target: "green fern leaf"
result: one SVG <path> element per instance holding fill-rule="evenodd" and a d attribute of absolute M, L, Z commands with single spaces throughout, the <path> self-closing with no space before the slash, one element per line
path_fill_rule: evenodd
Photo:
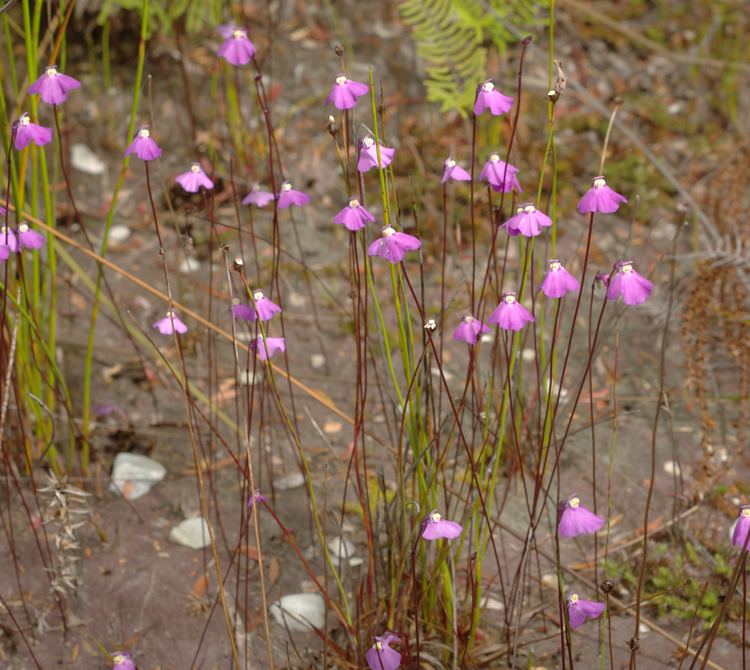
<path fill-rule="evenodd" d="M 509 26 L 526 27 L 535 22 L 538 0 L 401 0 L 399 8 L 404 23 L 411 28 L 418 55 L 426 64 L 427 79 L 425 83 L 428 100 L 439 103 L 443 111 L 456 110 L 466 116 L 473 103 L 476 86 L 486 78 L 487 45 L 492 44 L 502 54 L 515 39 Z"/>

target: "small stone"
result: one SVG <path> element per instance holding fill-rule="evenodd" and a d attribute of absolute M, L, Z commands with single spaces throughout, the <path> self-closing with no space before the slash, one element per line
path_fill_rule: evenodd
<path fill-rule="evenodd" d="M 536 352 L 531 348 L 524 348 L 522 352 L 522 357 L 523 361 L 528 362 L 533 362 L 536 356 Z"/>
<path fill-rule="evenodd" d="M 443 375 L 446 381 L 449 381 L 453 379 L 454 375 L 443 368 Z M 436 367 L 431 367 L 431 371 L 433 375 L 439 378 L 440 376 L 440 368 Z"/>
<path fill-rule="evenodd" d="M 503 611 L 505 607 L 504 603 L 497 599 L 493 597 L 489 596 L 485 596 L 481 601 L 481 607 L 488 610 L 497 611 Z"/>
<path fill-rule="evenodd" d="M 248 386 L 253 384 L 254 380 L 255 374 L 253 370 L 242 370 L 238 372 L 237 379 L 238 383 L 243 386 Z"/>
<path fill-rule="evenodd" d="M 201 265 L 199 261 L 192 257 L 187 257 L 180 263 L 179 270 L 180 273 L 187 274 L 194 272 L 200 269 Z"/>
<path fill-rule="evenodd" d="M 288 295 L 287 300 L 290 306 L 295 307 L 304 307 L 306 303 L 305 297 L 301 294 L 295 291 L 293 291 Z"/>
<path fill-rule="evenodd" d="M 356 552 L 356 548 L 353 542 L 341 537 L 335 537 L 328 542 L 328 549 L 332 556 L 338 559 L 349 559 L 354 558 Z"/>
<path fill-rule="evenodd" d="M 301 487 L 305 484 L 305 479 L 303 474 L 299 472 L 296 472 L 281 478 L 274 482 L 274 488 L 278 490 L 289 490 Z"/>
<path fill-rule="evenodd" d="M 343 423 L 336 421 L 326 421 L 323 427 L 324 433 L 331 434 L 339 432 L 343 427 Z"/>
<path fill-rule="evenodd" d="M 358 567 L 364 564 L 364 559 L 360 557 L 353 557 L 349 559 L 349 565 L 352 567 Z"/>
<path fill-rule="evenodd" d="M 210 544 L 208 525 L 202 517 L 194 517 L 183 521 L 171 530 L 169 536 L 169 540 L 177 544 L 194 549 L 202 549 Z"/>
<path fill-rule="evenodd" d="M 552 573 L 549 573 L 542 576 L 541 581 L 542 585 L 547 588 L 554 589 L 558 589 L 558 579 L 556 574 Z"/>
<path fill-rule="evenodd" d="M 285 596 L 271 605 L 269 609 L 272 616 L 277 623 L 292 632 L 310 632 L 313 628 L 321 630 L 325 627 L 325 608 L 323 598 L 318 593 L 299 593 Z"/>
<path fill-rule="evenodd" d="M 88 174 L 95 175 L 101 175 L 105 173 L 106 169 L 106 163 L 95 154 L 87 145 L 80 143 L 74 143 L 71 147 L 71 163 L 74 168 Z"/>
<path fill-rule="evenodd" d="M 315 369 L 319 369 L 325 366 L 326 360 L 324 355 L 320 354 L 313 354 L 310 359 L 311 366 Z"/>
<path fill-rule="evenodd" d="M 111 491 L 121 493 L 127 500 L 135 500 L 145 495 L 155 484 L 164 479 L 167 469 L 160 463 L 144 455 L 122 452 L 116 455 L 113 464 L 110 487 Z"/>
<path fill-rule="evenodd" d="M 111 227 L 109 233 L 109 241 L 116 243 L 122 243 L 130 237 L 131 233 L 130 229 L 127 225 L 118 224 Z"/>
<path fill-rule="evenodd" d="M 670 475 L 675 475 L 679 477 L 681 474 L 681 468 L 679 464 L 671 460 L 669 460 L 664 463 L 663 468 L 665 472 Z"/>
<path fill-rule="evenodd" d="M 641 636 L 645 636 L 646 634 L 650 632 L 650 627 L 643 623 L 639 623 L 639 633 Z"/>

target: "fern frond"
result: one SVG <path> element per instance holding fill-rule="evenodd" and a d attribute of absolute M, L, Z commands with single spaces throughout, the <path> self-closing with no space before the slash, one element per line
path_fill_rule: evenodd
<path fill-rule="evenodd" d="M 486 79 L 487 44 L 493 44 L 501 54 L 515 38 L 509 26 L 527 26 L 534 21 L 539 0 L 403 0 L 398 6 L 403 20 L 411 28 L 418 55 L 426 64 L 427 80 L 425 84 L 428 100 L 440 103 L 443 111 L 454 109 L 465 115 L 471 109 L 477 84 Z"/>

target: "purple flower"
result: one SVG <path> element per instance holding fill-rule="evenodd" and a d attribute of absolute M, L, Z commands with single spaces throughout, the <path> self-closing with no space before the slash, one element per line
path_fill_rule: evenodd
<path fill-rule="evenodd" d="M 382 229 L 382 236 L 369 245 L 367 252 L 369 256 L 379 256 L 387 260 L 392 263 L 399 263 L 403 258 L 406 251 L 416 250 L 421 247 L 421 242 L 415 237 L 411 235 L 397 231 L 390 226 L 388 226 Z"/>
<path fill-rule="evenodd" d="M 112 653 L 113 666 L 112 670 L 136 670 L 136 666 L 131 653 L 126 651 L 117 651 Z"/>
<path fill-rule="evenodd" d="M 750 549 L 747 538 L 750 530 L 750 505 L 746 505 L 741 507 L 740 507 L 737 522 L 736 520 L 732 534 L 732 542 L 733 546 Z"/>
<path fill-rule="evenodd" d="M 505 95 L 495 88 L 494 84 L 491 80 L 487 80 L 478 87 L 474 108 L 474 113 L 477 117 L 489 108 L 491 115 L 500 115 L 509 111 L 513 104 L 513 98 Z"/>
<path fill-rule="evenodd" d="M 45 236 L 31 229 L 27 223 L 23 222 L 18 225 L 18 234 L 19 252 L 25 249 L 39 249 L 45 244 Z"/>
<path fill-rule="evenodd" d="M 258 357 L 263 361 L 264 361 L 272 357 L 278 351 L 285 351 L 286 346 L 284 337 L 267 337 L 264 339 L 262 335 L 259 335 L 256 341 L 250 344 L 256 349 Z"/>
<path fill-rule="evenodd" d="M 256 51 L 252 41 L 248 38 L 246 30 L 232 25 L 228 25 L 219 27 L 219 31 L 225 39 L 217 53 L 229 63 L 234 66 L 239 66 L 246 65 L 254 56 Z"/>
<path fill-rule="evenodd" d="M 397 670 L 401 664 L 401 654 L 389 646 L 394 641 L 399 639 L 397 635 L 386 632 L 385 636 L 375 636 L 375 642 L 366 653 L 366 660 L 369 670 Z"/>
<path fill-rule="evenodd" d="M 480 335 L 489 332 L 489 328 L 479 320 L 470 315 L 463 317 L 459 325 L 453 333 L 452 339 L 465 342 L 470 345 L 476 345 Z"/>
<path fill-rule="evenodd" d="M 569 292 L 578 291 L 580 285 L 578 280 L 572 274 L 566 270 L 558 259 L 551 259 L 548 264 L 548 270 L 541 284 L 541 289 L 548 298 L 561 298 Z"/>
<path fill-rule="evenodd" d="M 561 537 L 575 537 L 582 534 L 594 534 L 604 526 L 605 520 L 582 506 L 578 497 L 572 496 L 560 504 L 559 511 L 559 515 L 558 530 Z"/>
<path fill-rule="evenodd" d="M 653 283 L 638 273 L 633 268 L 633 261 L 627 260 L 621 260 L 616 263 L 615 269 L 608 281 L 607 300 L 615 300 L 621 296 L 625 305 L 636 305 L 641 304 L 647 300 L 653 289 Z"/>
<path fill-rule="evenodd" d="M 361 172 L 368 172 L 371 168 L 379 166 L 378 162 L 377 147 L 379 145 L 380 153 L 380 167 L 385 168 L 392 162 L 395 151 L 395 149 L 386 147 L 381 144 L 377 145 L 372 137 L 367 137 L 359 142 L 359 155 L 357 169 Z"/>
<path fill-rule="evenodd" d="M 515 236 L 520 234 L 526 237 L 534 237 L 540 234 L 542 227 L 550 227 L 552 223 L 551 219 L 541 211 L 537 210 L 533 204 L 527 203 L 518 207 L 515 215 L 506 221 L 503 225 L 511 236 Z"/>
<path fill-rule="evenodd" d="M 341 110 L 346 110 L 355 107 L 358 98 L 368 93 L 369 88 L 366 84 L 348 79 L 344 74 L 340 74 L 336 79 L 326 99 L 326 104 L 332 104 L 337 108 Z"/>
<path fill-rule="evenodd" d="M 306 193 L 292 189 L 291 182 L 287 181 L 282 182 L 281 191 L 278 196 L 278 207 L 282 209 L 287 208 L 293 205 L 302 206 L 308 203 L 310 199 Z"/>
<path fill-rule="evenodd" d="M 366 222 L 375 222 L 375 217 L 363 206 L 362 206 L 356 198 L 351 198 L 347 206 L 338 212 L 333 220 L 333 224 L 343 224 L 348 230 L 353 231 L 359 230 L 366 227 Z"/>
<path fill-rule="evenodd" d="M 441 182 L 444 185 L 448 180 L 459 181 L 471 181 L 471 175 L 464 169 L 456 163 L 456 161 L 449 157 L 444 164 L 444 171 Z"/>
<path fill-rule="evenodd" d="M 135 155 L 140 159 L 144 161 L 151 161 L 161 156 L 162 151 L 153 139 L 147 127 L 141 127 L 136 134 L 132 142 L 126 150 L 125 155 Z"/>
<path fill-rule="evenodd" d="M 521 193 L 522 189 L 517 179 L 518 168 L 501 160 L 497 153 L 492 153 L 480 172 L 480 181 L 487 181 L 496 192 L 509 192 L 513 190 Z"/>
<path fill-rule="evenodd" d="M 582 214 L 594 212 L 599 213 L 612 213 L 618 210 L 620 203 L 628 203 L 627 199 L 623 196 L 616 192 L 607 185 L 604 176 L 596 176 L 593 181 L 593 185 L 581 199 L 578 204 L 577 209 Z"/>
<path fill-rule="evenodd" d="M 248 499 L 247 505 L 248 509 L 252 508 L 254 504 L 265 502 L 268 500 L 268 497 L 260 493 L 260 489 L 256 489 L 252 495 Z"/>
<path fill-rule="evenodd" d="M 750 530 L 750 505 L 745 505 L 740 507 L 738 517 L 732 529 L 732 542 L 733 546 L 750 549 L 750 544 L 748 544 L 748 533 Z"/>
<path fill-rule="evenodd" d="M 16 123 L 16 130 L 14 146 L 18 150 L 22 150 L 32 142 L 38 146 L 43 146 L 49 143 L 52 139 L 52 129 L 33 123 L 27 113 L 23 113 Z"/>
<path fill-rule="evenodd" d="M 422 524 L 422 538 L 426 540 L 434 540 L 442 538 L 447 539 L 455 539 L 461 534 L 463 527 L 459 523 L 443 519 L 440 513 L 434 511 L 426 517 Z"/>
<path fill-rule="evenodd" d="M 193 162 L 191 166 L 190 170 L 177 176 L 176 180 L 187 193 L 197 193 L 202 187 L 209 191 L 214 187 L 213 183 L 204 172 L 199 163 Z"/>
<path fill-rule="evenodd" d="M 28 92 L 32 94 L 39 94 L 42 101 L 48 104 L 54 105 L 58 105 L 64 102 L 67 98 L 68 91 L 79 88 L 81 83 L 74 78 L 59 72 L 56 66 L 52 65 L 47 67 L 45 73 L 29 86 Z"/>
<path fill-rule="evenodd" d="M 242 204 L 247 205 L 254 205 L 261 208 L 273 201 L 275 197 L 273 193 L 262 191 L 256 183 L 242 201 Z"/>
<path fill-rule="evenodd" d="M 499 304 L 492 313 L 488 319 L 488 323 L 497 323 L 499 327 L 505 330 L 518 331 L 522 329 L 526 324 L 535 321 L 534 316 L 522 305 L 517 301 L 515 292 L 507 292 L 502 296 Z"/>
<path fill-rule="evenodd" d="M 571 627 L 575 629 L 584 623 L 586 620 L 598 618 L 604 610 L 604 604 L 599 602 L 580 599 L 577 594 L 573 593 L 568 597 L 567 602 L 568 616 Z"/>
<path fill-rule="evenodd" d="M 18 249 L 17 239 L 14 231 L 11 227 L 2 226 L 0 229 L 0 260 L 6 260 L 9 256 L 10 253 L 15 253 Z"/>
<path fill-rule="evenodd" d="M 165 317 L 159 320 L 153 324 L 153 327 L 163 335 L 171 335 L 175 332 L 182 334 L 186 333 L 188 330 L 187 326 L 182 322 L 173 310 L 168 310 Z"/>
<path fill-rule="evenodd" d="M 253 299 L 255 302 L 255 309 L 252 304 L 248 305 L 240 303 L 233 305 L 232 309 L 233 315 L 246 321 L 256 321 L 256 312 L 261 321 L 265 321 L 269 320 L 276 314 L 281 312 L 281 308 L 265 296 L 262 290 L 255 290 L 253 293 Z"/>

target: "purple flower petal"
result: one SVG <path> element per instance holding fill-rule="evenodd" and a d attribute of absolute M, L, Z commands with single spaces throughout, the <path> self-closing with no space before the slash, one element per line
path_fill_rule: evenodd
<path fill-rule="evenodd" d="M 254 205 L 261 208 L 273 201 L 275 197 L 273 193 L 260 190 L 259 186 L 254 186 L 242 201 L 242 204 L 247 205 Z"/>
<path fill-rule="evenodd" d="M 579 281 L 570 273 L 566 270 L 558 259 L 550 259 L 548 266 L 548 270 L 541 284 L 541 289 L 548 298 L 562 298 L 569 292 L 578 292 L 580 285 Z"/>
<path fill-rule="evenodd" d="M 740 508 L 738 518 L 735 524 L 732 534 L 732 544 L 743 549 L 750 549 L 750 544 L 748 544 L 748 534 L 750 531 L 750 506 L 746 505 Z"/>
<path fill-rule="evenodd" d="M 423 522 L 422 536 L 425 540 L 448 539 L 454 539 L 461 535 L 463 528 L 459 523 L 443 519 L 437 511 L 433 511 Z"/>
<path fill-rule="evenodd" d="M 624 304 L 632 306 L 641 304 L 648 299 L 653 289 L 653 283 L 638 273 L 634 270 L 632 261 L 618 261 L 615 270 L 608 280 L 607 299 L 612 300 L 622 297 Z"/>
<path fill-rule="evenodd" d="M 569 622 L 572 628 L 576 628 L 583 624 L 586 620 L 598 618 L 604 610 L 604 604 L 599 602 L 580 599 L 577 594 L 573 594 L 568 598 L 567 605 Z"/>
<path fill-rule="evenodd" d="M 480 335 L 489 332 L 489 328 L 479 320 L 468 314 L 462 319 L 460 324 L 453 333 L 452 338 L 457 341 L 462 341 L 472 346 L 476 344 Z"/>
<path fill-rule="evenodd" d="M 581 199 L 578 204 L 577 209 L 582 214 L 595 212 L 596 213 L 612 213 L 618 210 L 620 203 L 628 203 L 627 199 L 623 196 L 616 192 L 607 185 L 603 176 L 597 176 L 593 181 L 593 185 Z"/>
<path fill-rule="evenodd" d="M 558 530 L 560 537 L 575 537 L 582 534 L 591 534 L 595 533 L 603 527 L 605 523 L 605 519 L 595 514 L 580 504 L 579 497 L 572 496 L 561 504 L 559 516 Z"/>
<path fill-rule="evenodd" d="M 498 154 L 492 153 L 483 167 L 479 177 L 480 181 L 487 181 L 495 191 L 507 192 L 514 191 L 521 192 L 522 190 L 517 178 L 518 168 L 501 160 Z"/>
<path fill-rule="evenodd" d="M 67 98 L 68 91 L 76 89 L 80 87 L 81 83 L 74 78 L 59 72 L 56 66 L 50 66 L 46 68 L 45 73 L 29 86 L 28 92 L 32 94 L 39 94 L 42 101 L 48 104 L 54 105 L 58 105 L 64 102 Z"/>
<path fill-rule="evenodd" d="M 517 301 L 515 293 L 509 292 L 503 295 L 499 304 L 492 313 L 488 319 L 488 323 L 497 323 L 499 327 L 505 330 L 518 331 L 525 327 L 527 323 L 534 322 L 535 318 L 526 308 Z"/>
<path fill-rule="evenodd" d="M 187 193 L 197 193 L 202 188 L 210 191 L 214 186 L 213 182 L 208 177 L 198 163 L 193 163 L 190 170 L 177 176 L 176 180 Z"/>
<path fill-rule="evenodd" d="M 25 113 L 17 120 L 14 145 L 17 150 L 22 150 L 31 143 L 33 143 L 38 146 L 43 146 L 51 142 L 53 134 L 52 129 L 31 122 L 29 115 Z"/>
<path fill-rule="evenodd" d="M 370 87 L 363 83 L 348 79 L 344 74 L 340 74 L 336 79 L 326 99 L 326 104 L 332 104 L 337 108 L 341 110 L 352 109 L 356 104 L 358 98 L 368 93 Z"/>
<path fill-rule="evenodd" d="M 339 224 L 343 224 L 348 230 L 353 231 L 359 230 L 366 227 L 366 222 L 374 222 L 375 218 L 366 208 L 362 206 L 356 198 L 351 198 L 348 205 L 338 212 L 334 218 L 332 223 Z"/>
<path fill-rule="evenodd" d="M 359 172 L 366 172 L 373 168 L 378 168 L 378 146 L 380 151 L 380 167 L 385 168 L 392 162 L 395 152 L 393 148 L 386 147 L 381 144 L 377 145 L 372 137 L 366 137 L 358 145 L 359 153 L 357 168 Z"/>
<path fill-rule="evenodd" d="M 153 326 L 157 331 L 163 335 L 171 335 L 175 332 L 181 334 L 185 334 L 188 330 L 187 326 L 179 318 L 174 311 L 168 309 L 166 316 L 153 324 Z"/>
<path fill-rule="evenodd" d="M 513 98 L 505 95 L 495 88 L 494 84 L 491 80 L 487 80 L 479 86 L 474 107 L 474 114 L 477 116 L 481 115 L 484 111 L 489 110 L 491 114 L 497 116 L 505 113 L 510 110 L 513 104 Z"/>
<path fill-rule="evenodd" d="M 416 250 L 421 247 L 421 242 L 415 237 L 408 234 L 395 231 L 390 225 L 382 230 L 382 237 L 377 239 L 368 246 L 367 252 L 369 256 L 379 256 L 387 260 L 392 263 L 399 263 L 403 258 L 406 251 Z"/>
<path fill-rule="evenodd" d="M 291 184 L 288 180 L 282 184 L 281 191 L 278 196 L 278 208 L 282 209 L 291 207 L 292 205 L 297 206 L 302 206 L 308 203 L 310 199 L 306 193 L 299 191 L 293 189 Z"/>
<path fill-rule="evenodd" d="M 149 129 L 145 127 L 141 127 L 133 140 L 125 152 L 126 155 L 135 155 L 140 159 L 144 161 L 150 161 L 162 156 L 162 151 L 150 135 Z"/>
<path fill-rule="evenodd" d="M 452 158 L 448 158 L 445 162 L 443 175 L 441 183 L 445 184 L 448 180 L 459 181 L 471 181 L 471 175 L 454 161 Z"/>
<path fill-rule="evenodd" d="M 221 26 L 220 31 L 225 39 L 217 52 L 219 56 L 235 67 L 245 65 L 251 61 L 256 52 L 255 48 L 251 40 L 248 38 L 246 30 L 233 26 Z"/>

